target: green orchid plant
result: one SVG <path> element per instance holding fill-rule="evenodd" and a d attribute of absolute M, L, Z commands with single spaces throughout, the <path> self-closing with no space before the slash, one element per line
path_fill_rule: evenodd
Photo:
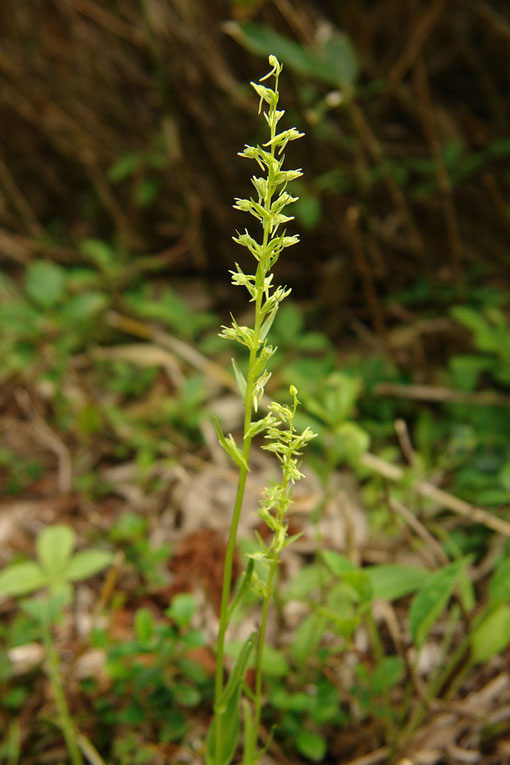
<path fill-rule="evenodd" d="M 285 207 L 298 199 L 286 191 L 288 184 L 302 175 L 301 170 L 284 170 L 284 151 L 289 143 L 303 136 L 295 127 L 278 132 L 278 125 L 285 112 L 279 108 L 278 80 L 283 67 L 273 54 L 269 58 L 270 72 L 253 86 L 260 99 L 259 113 L 265 106 L 264 116 L 269 129 L 269 140 L 262 146 L 246 146 L 239 156 L 255 160 L 264 175 L 251 178 L 256 195 L 249 199 L 236 199 L 234 207 L 253 216 L 263 228 L 259 242 L 247 231 L 235 235 L 234 241 L 247 249 L 256 261 L 255 274 L 246 274 L 236 262 L 232 277 L 232 284 L 245 287 L 254 306 L 253 326 L 240 326 L 233 316 L 231 326 L 222 328 L 221 337 L 238 342 L 250 351 L 246 378 L 233 359 L 233 370 L 244 404 L 243 446 L 238 445 L 231 434 L 225 437 L 216 421 L 219 441 L 238 467 L 239 477 L 225 560 L 216 660 L 214 718 L 208 734 L 206 749 L 206 765 L 228 765 L 235 755 L 240 735 L 240 706 L 244 713 L 244 736 L 243 765 L 254 764 L 263 752 L 257 750 L 263 690 L 262 662 L 269 608 L 274 592 L 281 551 L 293 540 L 287 536 L 286 512 L 291 503 L 293 485 L 301 476 L 298 466 L 303 447 L 316 435 L 308 428 L 299 433 L 293 425 L 298 402 L 296 387 L 290 386 L 291 406 L 270 403 L 268 415 L 253 421 L 253 415 L 258 412 L 270 374 L 267 366 L 276 349 L 266 341 L 281 302 L 291 293 L 289 288 L 273 285 L 273 269 L 283 251 L 299 241 L 298 235 L 288 235 L 283 226 L 294 218 L 283 213 Z M 258 513 L 272 533 L 272 540 L 267 544 L 259 537 L 260 550 L 251 555 L 241 586 L 231 602 L 233 561 L 249 466 L 252 441 L 258 434 L 264 434 L 266 450 L 274 453 L 280 462 L 282 480 L 267 487 Z M 226 682 L 224 678 L 225 636 L 233 614 L 249 586 L 262 600 L 261 626 L 244 644 Z M 253 691 L 244 682 L 245 672 L 254 653 L 255 687 Z M 267 577 L 255 576 L 254 567 L 256 559 L 265 567 Z M 274 77 L 274 88 L 260 84 Z"/>

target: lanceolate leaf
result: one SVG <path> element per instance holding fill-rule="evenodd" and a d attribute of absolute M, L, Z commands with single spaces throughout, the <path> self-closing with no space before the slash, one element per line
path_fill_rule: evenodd
<path fill-rule="evenodd" d="M 277 313 L 277 306 L 271 311 L 268 317 L 264 322 L 261 329 L 260 336 L 260 340 L 265 340 L 270 329 L 273 323 Z"/>
<path fill-rule="evenodd" d="M 468 560 L 465 558 L 449 565 L 435 573 L 431 574 L 423 586 L 414 598 L 409 611 L 409 619 L 412 636 L 417 647 L 421 647 L 425 641 L 432 626 L 437 620 L 445 608 L 456 584 L 461 571 L 467 564 Z"/>
<path fill-rule="evenodd" d="M 355 570 L 356 566 L 345 556 L 332 550 L 322 550 L 321 555 L 324 561 L 334 574 L 341 577 L 344 573 Z"/>
<path fill-rule="evenodd" d="M 247 699 L 242 699 L 243 713 L 244 747 L 242 765 L 252 765 L 256 757 L 256 748 L 257 732 L 254 728 L 254 721 L 251 707 Z"/>
<path fill-rule="evenodd" d="M 428 577 L 428 571 L 417 567 L 397 564 L 384 564 L 382 565 L 370 566 L 363 569 L 372 583 L 374 599 L 382 599 L 391 601 L 402 597 L 420 588 L 425 582 Z"/>
<path fill-rule="evenodd" d="M 244 643 L 237 658 L 222 695 L 218 700 L 216 704 L 217 710 L 221 711 L 231 696 L 243 680 L 256 636 L 254 631 Z"/>
<path fill-rule="evenodd" d="M 229 607 L 228 612 L 229 622 L 237 608 L 241 603 L 249 587 L 253 573 L 255 563 L 253 559 L 249 558 L 243 580 L 241 586 L 237 592 Z"/>
<path fill-rule="evenodd" d="M 238 656 L 223 692 L 215 706 L 215 716 L 207 737 L 206 756 L 206 765 L 229 765 L 236 751 L 240 728 L 240 714 L 239 709 L 241 689 L 252 649 L 257 635 L 254 631 L 245 642 Z M 221 731 L 219 738 L 219 748 L 217 748 L 217 728 L 219 724 Z"/>
<path fill-rule="evenodd" d="M 232 364 L 235 377 L 238 386 L 242 397 L 244 399 L 246 395 L 247 385 L 246 380 L 243 375 L 236 362 L 235 359 L 232 359 Z"/>
<path fill-rule="evenodd" d="M 240 716 L 239 709 L 241 688 L 239 684 L 230 698 L 225 709 L 222 713 L 216 713 L 212 724 L 209 729 L 206 744 L 206 765 L 230 765 L 235 754 L 238 742 L 240 730 Z M 217 748 L 217 737 L 216 732 L 218 724 L 220 724 L 221 734 L 219 737 L 219 745 Z"/>
<path fill-rule="evenodd" d="M 240 469 L 249 470 L 249 469 L 242 451 L 235 442 L 231 434 L 226 437 L 223 434 L 217 418 L 214 418 L 214 422 L 220 443 L 225 450 Z"/>

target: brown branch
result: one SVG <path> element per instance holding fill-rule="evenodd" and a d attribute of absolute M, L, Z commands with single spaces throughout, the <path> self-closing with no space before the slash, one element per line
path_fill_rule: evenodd
<path fill-rule="evenodd" d="M 0 157 L 0 184 L 4 191 L 6 201 L 12 205 L 19 217 L 27 227 L 30 234 L 35 237 L 40 237 L 44 236 L 44 230 L 37 218 L 31 206 L 19 187 L 2 157 Z"/>
<path fill-rule="evenodd" d="M 442 403 L 458 403 L 481 406 L 510 406 L 510 397 L 491 391 L 468 392 L 451 389 L 439 386 L 429 386 L 420 384 L 412 385 L 406 385 L 394 383 L 379 383 L 374 389 L 375 395 L 396 397 Z"/>
<path fill-rule="evenodd" d="M 426 480 L 420 479 L 411 485 L 410 489 L 423 498 L 429 499 L 441 506 L 475 523 L 479 523 L 504 536 L 510 537 L 510 523 L 445 491 L 434 486 Z M 406 472 L 400 467 L 387 462 L 373 454 L 367 453 L 361 457 L 361 461 L 364 466 L 393 482 L 399 482 L 403 480 Z"/>
<path fill-rule="evenodd" d="M 395 182 L 380 143 L 366 119 L 362 109 L 355 101 L 351 100 L 346 104 L 354 127 L 361 141 L 374 162 L 379 165 L 382 175 L 382 179 L 393 203 L 400 213 L 408 232 L 409 244 L 415 254 L 423 257 L 425 253 L 423 241 L 411 211 L 401 190 Z"/>
<path fill-rule="evenodd" d="M 449 0 L 436 0 L 426 6 L 423 12 L 417 20 L 407 37 L 407 43 L 400 56 L 390 71 L 388 77 L 393 87 L 397 87 L 409 69 L 420 54 L 428 38 L 439 21 L 448 1 Z"/>
<path fill-rule="evenodd" d="M 451 267 L 452 275 L 457 281 L 461 277 L 462 247 L 458 221 L 454 201 L 451 182 L 441 152 L 441 145 L 437 129 L 437 122 L 427 75 L 426 67 L 422 59 L 418 59 L 413 68 L 414 87 L 418 112 L 422 125 L 423 132 L 428 144 L 429 151 L 433 159 L 435 173 L 440 194 L 448 241 L 451 253 Z"/>
<path fill-rule="evenodd" d="M 222 366 L 211 361 L 190 345 L 159 329 L 154 328 L 133 318 L 114 311 L 109 311 L 106 317 L 107 324 L 122 331 L 153 342 L 153 343 L 169 350 L 191 366 L 209 375 L 226 387 L 237 391 L 237 386 L 233 378 Z"/>
<path fill-rule="evenodd" d="M 363 239 L 360 224 L 360 209 L 356 206 L 352 206 L 348 208 L 345 217 L 350 240 L 354 263 L 359 275 L 374 330 L 381 340 L 387 352 L 391 353 L 391 347 L 388 340 L 388 335 L 384 319 L 384 315 L 374 282 L 373 276 L 365 255 L 363 244 Z"/>

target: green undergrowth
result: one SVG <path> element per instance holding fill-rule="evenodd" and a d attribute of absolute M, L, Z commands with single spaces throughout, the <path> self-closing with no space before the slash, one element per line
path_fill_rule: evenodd
<path fill-rule="evenodd" d="M 458 400 L 412 400 L 380 394 L 380 384 L 414 385 L 413 368 L 385 357 L 355 350 L 343 355 L 320 327 L 318 310 L 288 302 L 274 322 L 273 339 L 279 348 L 267 392 L 277 398 L 293 381 L 303 402 L 295 420 L 298 426 L 310 425 L 319 436 L 309 446 L 307 460 L 328 497 L 339 471 L 354 474 L 372 527 L 400 556 L 402 523 L 388 504 L 388 496 L 409 508 L 436 539 L 444 557 L 431 566 L 424 542 L 412 532 L 414 563 L 358 565 L 322 540 L 314 558 L 304 557 L 298 574 L 279 588 L 277 604 L 281 612 L 296 602 L 302 615 L 290 634 L 262 657 L 267 686 L 262 722 L 289 756 L 299 756 L 305 761 L 326 761 L 337 730 L 350 730 L 361 720 L 375 725 L 380 741 L 401 752 L 426 717 L 426 703 L 414 705 L 411 669 L 374 616 L 373 604 L 384 599 L 397 607 L 416 661 L 424 645 L 437 642 L 442 659 L 426 678 L 425 695 L 432 700 L 440 694 L 455 695 L 478 669 L 506 650 L 510 640 L 509 549 L 486 524 L 463 522 L 415 494 L 415 482 L 432 479 L 456 496 L 505 518 L 510 496 L 509 408 L 510 366 L 508 311 L 504 294 L 486 288 L 468 306 L 451 295 L 443 297 L 436 314 L 446 315 L 451 342 L 459 349 L 447 359 L 429 360 L 429 385 L 458 394 Z M 156 312 L 147 314 L 147 296 L 159 294 L 155 284 L 131 291 L 121 307 L 113 293 L 97 290 L 101 273 L 90 267 L 78 270 L 39 260 L 19 279 L 3 277 L 2 325 L 3 385 L 22 384 L 36 379 L 52 429 L 87 450 L 106 437 L 109 448 L 101 460 L 111 466 L 134 458 L 137 482 L 149 494 L 160 485 L 150 471 L 155 462 L 174 466 L 182 453 L 205 455 L 201 424 L 206 420 L 219 383 L 204 372 L 178 359 L 179 383 L 164 374 L 159 357 L 116 357 L 116 349 L 145 342 L 152 353 L 159 343 L 129 336 L 107 321 L 113 310 L 190 345 L 223 367 L 228 361 L 215 350 L 211 313 L 192 312 L 168 287 Z M 107 763 L 152 762 L 196 746 L 196 733 L 212 702 L 212 671 L 200 652 L 211 651 L 208 631 L 192 625 L 196 606 L 189 595 L 166 606 L 143 605 L 148 592 L 172 582 L 166 564 L 172 548 L 150 545 L 147 520 L 127 512 L 113 524 L 106 545 L 111 552 L 122 551 L 135 583 L 130 599 L 116 595 L 101 615 L 101 624 L 85 639 L 88 646 L 104 654 L 104 679 L 84 677 L 70 699 L 74 722 L 91 739 Z M 18 724 L 30 699 L 38 699 L 40 665 L 14 673 L 13 650 L 43 640 L 38 617 L 26 606 L 9 612 L 0 629 L 3 657 L 0 666 L 3 762 L 15 763 L 55 745 L 60 735 L 39 698 L 33 730 Z M 0 452 L 0 469 L 6 493 L 12 498 L 37 489 L 38 483 L 51 468 L 45 455 L 26 457 L 7 444 Z M 115 487 L 91 468 L 74 475 L 74 490 L 99 503 L 111 495 Z M 402 469 L 402 480 L 393 483 L 370 469 L 362 459 L 368 450 Z M 413 452 L 410 464 L 394 432 L 396 419 L 406 420 Z M 403 301 L 422 294 L 429 318 L 433 311 L 425 284 L 416 284 Z M 470 571 L 492 554 L 490 570 L 473 586 Z M 127 612 L 128 630 L 120 639 L 112 625 Z M 361 629 L 369 638 L 362 657 L 353 642 Z M 57 635 L 69 607 L 65 602 L 54 617 Z M 346 685 L 340 667 L 359 656 Z M 6 583 L 10 566 L 0 576 L 0 591 L 17 595 Z M 48 284 L 43 301 L 34 286 L 36 279 Z M 233 661 L 240 646 L 226 644 L 227 660 Z M 310 518 L 319 528 L 322 509 L 320 501 Z"/>
<path fill-rule="evenodd" d="M 322 307 L 289 300 L 275 313 L 286 290 L 271 295 L 266 279 L 282 248 L 298 243 L 296 236 L 275 236 L 271 223 L 258 250 L 248 233 L 236 235 L 264 267 L 251 277 L 238 268 L 233 277 L 258 301 L 256 331 L 235 323 L 222 334 L 242 344 L 233 372 L 248 411 L 243 436 L 241 416 L 234 410 L 233 436 L 220 434 L 220 441 L 247 479 L 250 439 L 281 457 L 283 481 L 268 488 L 259 514 L 274 536 L 240 537 L 237 547 L 245 574 L 236 580 L 235 609 L 229 605 L 230 580 L 224 590 L 221 653 L 206 618 L 209 597 L 204 576 L 193 592 L 174 592 L 176 549 L 156 533 L 174 499 L 165 494 L 169 473 L 194 477 L 211 462 L 210 417 L 218 403 L 231 396 L 230 354 L 217 339 L 220 311 L 197 310 L 159 277 L 138 267 L 116 243 L 88 239 L 78 242 L 73 264 L 40 257 L 0 278 L 0 385 L 12 395 L 6 417 L 22 422 L 23 442 L 7 435 L 0 449 L 0 476 L 8 502 L 45 499 L 55 475 L 55 457 L 71 454 L 72 481 L 64 490 L 75 502 L 64 523 L 44 525 L 37 516 L 34 535 L 14 542 L 0 573 L 1 606 L 6 616 L 0 625 L 0 761 L 7 763 L 63 762 L 62 741 L 73 764 L 186 762 L 191 756 L 222 765 L 235 760 L 238 741 L 245 747 L 244 763 L 256 762 L 260 722 L 266 744 L 304 762 L 335 762 L 339 735 L 370 728 L 374 748 L 387 745 L 391 762 L 403 755 L 435 704 L 458 700 L 503 665 L 510 645 L 510 545 L 508 540 L 510 493 L 510 323 L 508 294 L 474 269 L 466 271 L 464 287 L 420 279 L 386 298 L 382 307 L 390 316 L 395 305 L 413 319 L 389 326 L 388 336 L 368 346 L 356 336 L 359 320 L 347 323 L 341 341 L 329 335 Z M 280 47 L 292 70 L 352 88 L 357 86 L 357 61 L 344 36 L 334 37 L 321 55 L 308 53 L 247 24 L 241 30 L 244 42 L 261 53 L 269 43 Z M 299 223 L 313 230 L 321 214 L 320 195 L 350 182 L 333 174 L 296 188 L 300 201 L 282 193 Z M 295 547 L 285 552 L 290 484 L 299 474 L 296 456 L 308 439 L 303 469 L 314 478 L 313 505 L 287 525 Z M 474 154 L 451 142 L 441 150 L 454 182 L 478 171 L 490 157 L 507 153 L 507 143 Z M 395 183 L 416 196 L 436 192 L 431 164 L 411 158 L 391 170 Z M 230 640 L 226 627 L 267 622 L 271 599 L 277 638 L 270 644 L 250 633 Z M 157 150 L 141 157 L 127 156 L 109 172 L 114 184 L 142 167 L 159 168 Z M 322 525 L 332 506 L 346 529 L 343 548 L 334 550 Z M 263 219 L 286 216 L 237 200 L 238 209 L 255 212 Z M 158 187 L 146 182 L 137 191 L 138 205 L 149 204 Z M 358 543 L 353 504 L 360 505 L 366 536 Z M 397 616 L 397 637 L 381 614 L 381 603 Z M 132 498 L 148 500 L 145 514 L 126 507 Z M 228 678 L 214 667 L 215 652 L 225 656 Z M 438 320 L 437 331 L 422 339 L 419 326 Z M 300 548 L 299 536 L 309 530 L 314 545 Z M 428 651 L 436 657 L 424 670 L 420 661 Z M 488 740 L 502 732 L 488 727 L 480 733 Z M 367 753 L 359 736 L 352 754 Z M 256 178 L 255 189 L 267 190 L 268 181 Z M 275 151 L 264 153 L 271 173 Z M 268 427 L 269 441 L 262 439 L 260 421 Z M 251 422 L 252 409 L 260 408 L 261 420 Z M 270 378 L 264 366 L 274 352 Z M 256 607 L 258 597 L 264 604 L 262 621 Z M 128 466 L 128 480 L 114 469 Z M 227 731 L 225 708 L 234 722 Z"/>

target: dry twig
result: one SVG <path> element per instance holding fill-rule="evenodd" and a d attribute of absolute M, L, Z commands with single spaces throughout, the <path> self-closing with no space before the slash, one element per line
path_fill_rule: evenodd
<path fill-rule="evenodd" d="M 410 488 L 419 495 L 430 500 L 475 523 L 479 523 L 505 536 L 510 537 L 510 523 L 449 493 L 434 486 L 426 480 L 421 479 L 414 482 Z M 360 460 L 366 467 L 393 482 L 400 482 L 404 477 L 404 470 L 370 453 L 366 453 Z"/>

